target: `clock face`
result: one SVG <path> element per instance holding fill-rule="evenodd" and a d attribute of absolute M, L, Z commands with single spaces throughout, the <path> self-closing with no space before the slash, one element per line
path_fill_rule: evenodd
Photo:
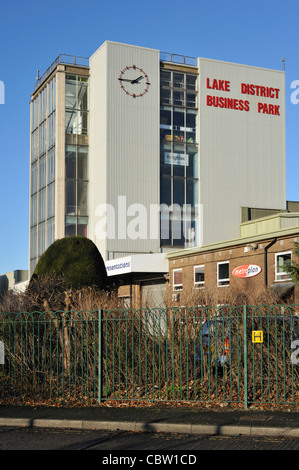
<path fill-rule="evenodd" d="M 118 79 L 122 89 L 126 94 L 131 96 L 135 98 L 143 96 L 148 92 L 150 83 L 147 74 L 140 68 L 134 65 L 126 67 L 122 70 Z"/>

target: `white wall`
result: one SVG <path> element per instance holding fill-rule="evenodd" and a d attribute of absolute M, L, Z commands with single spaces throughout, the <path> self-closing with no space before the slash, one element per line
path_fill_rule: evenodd
<path fill-rule="evenodd" d="M 241 218 L 241 207 L 284 209 L 286 204 L 285 167 L 285 95 L 284 72 L 258 68 L 200 58 L 199 63 L 200 94 L 199 111 L 200 134 L 199 139 L 200 173 L 200 202 L 203 206 L 203 244 L 210 243 L 238 237 Z M 207 95 L 211 96 L 236 99 L 249 102 L 249 110 L 229 109 L 207 105 Z M 273 98 L 245 94 L 241 93 L 241 83 L 251 84 L 279 89 L 277 100 L 275 92 L 271 91 Z M 280 107 L 272 109 L 281 115 L 266 114 L 258 111 L 258 102 Z M 229 91 L 208 88 L 207 78 L 210 86 L 226 87 Z M 228 81 L 227 85 L 222 82 L 213 82 L 214 79 Z"/>
<path fill-rule="evenodd" d="M 160 70 L 159 51 L 107 41 L 90 58 L 90 103 L 89 188 L 89 236 L 97 245 L 105 260 L 135 253 L 159 252 L 159 238 L 154 239 L 150 231 L 150 205 L 159 204 L 160 156 L 159 128 L 160 116 L 160 101 L 159 78 Z M 199 203 L 203 212 L 202 242 L 206 244 L 239 237 L 239 225 L 241 221 L 241 206 L 274 209 L 285 209 L 286 199 L 285 170 L 285 77 L 283 72 L 200 58 L 198 62 L 199 72 Z M 121 88 L 119 79 L 122 69 L 133 64 L 143 69 L 149 77 L 150 85 L 148 93 L 138 98 L 126 95 Z M 207 95 L 217 97 L 248 101 L 249 111 L 207 106 Z M 103 224 L 103 213 L 97 211 L 105 202 L 115 211 L 109 239 L 101 240 L 97 235 L 97 228 L 107 229 Z M 241 83 L 250 84 L 278 89 L 278 99 L 241 93 Z M 270 104 L 279 112 L 279 116 L 258 112 L 258 102 Z M 134 239 L 119 229 L 118 220 L 123 216 L 124 229 L 133 228 L 132 223 L 136 222 Z M 218 86 L 226 86 L 218 80 L 226 81 L 229 91 L 207 88 L 207 78 L 211 87 L 215 78 Z M 126 214 L 132 204 L 140 204 L 146 213 Z M 138 225 L 138 216 L 145 221 Z M 156 226 L 159 227 L 157 212 Z"/>
<path fill-rule="evenodd" d="M 107 120 L 106 116 L 107 100 L 107 65 L 107 49 L 102 46 L 90 59 L 89 99 L 89 192 L 88 196 L 89 216 L 89 220 L 88 237 L 95 242 L 104 259 L 106 259 L 106 252 L 107 248 L 105 239 L 101 240 L 96 238 L 96 209 L 99 204 L 107 202 L 106 190 L 107 184 L 107 166 L 106 162 L 107 138 L 106 140 L 107 130 Z"/>
<path fill-rule="evenodd" d="M 105 259 L 113 252 L 131 253 L 159 251 L 159 240 L 150 238 L 149 225 L 150 204 L 159 204 L 159 175 L 160 171 L 159 142 L 159 51 L 109 42 L 107 42 L 90 58 L 90 193 L 89 202 L 90 212 L 89 237 L 95 241 Z M 129 65 L 135 65 L 145 70 L 150 82 L 149 91 L 142 97 L 134 98 L 128 95 L 122 90 L 118 79 L 122 70 Z M 122 239 L 123 232 L 118 236 L 118 218 L 125 215 L 126 210 L 132 205 L 137 203 L 144 207 L 147 215 L 147 227 L 141 227 L 137 224 L 135 229 L 136 239 L 129 238 Z M 115 209 L 115 240 L 110 236 L 109 240 L 101 241 L 95 235 L 101 217 L 95 216 L 97 206 L 106 202 Z M 140 215 L 139 211 L 124 219 L 126 227 Z M 125 209 L 118 210 L 121 196 Z M 145 233 L 146 237 L 141 240 L 139 236 Z"/>

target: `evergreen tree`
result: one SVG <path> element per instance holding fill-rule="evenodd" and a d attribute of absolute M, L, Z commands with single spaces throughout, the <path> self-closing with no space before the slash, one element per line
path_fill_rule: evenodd
<path fill-rule="evenodd" d="M 293 280 L 296 284 L 299 284 L 299 263 L 298 263 L 292 259 L 292 261 L 291 261 L 285 265 L 286 271 L 290 273 Z M 299 243 L 295 242 L 294 244 L 294 248 L 293 253 L 295 256 L 295 257 L 299 259 Z"/>
<path fill-rule="evenodd" d="M 45 275 L 54 275 L 58 277 L 63 277 L 68 288 L 81 289 L 88 286 L 95 286 L 104 290 L 107 286 L 107 277 L 106 268 L 102 256 L 94 243 L 86 237 L 75 236 L 56 240 L 43 254 L 40 258 L 33 274 L 33 278 Z"/>

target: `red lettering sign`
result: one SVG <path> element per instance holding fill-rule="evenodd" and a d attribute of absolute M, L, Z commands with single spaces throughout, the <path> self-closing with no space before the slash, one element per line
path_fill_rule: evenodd
<path fill-rule="evenodd" d="M 279 88 L 267 87 L 253 84 L 249 84 L 241 83 L 241 94 L 254 95 L 269 98 L 274 98 L 278 99 L 279 97 L 279 93 L 280 89 Z"/>
<path fill-rule="evenodd" d="M 207 95 L 207 106 L 210 106 L 222 108 L 238 110 L 243 111 L 249 111 L 250 107 L 249 106 L 249 101 L 246 100 L 246 101 L 230 98 Z"/>
<path fill-rule="evenodd" d="M 250 111 L 250 102 L 246 100 L 231 98 L 220 96 L 206 95 L 206 102 L 207 106 L 244 111 Z M 241 89 L 240 90 L 242 94 L 273 99 L 278 99 L 280 90 L 281 89 L 272 87 L 245 83 L 240 84 Z M 226 80 L 206 77 L 206 89 L 215 90 L 225 92 L 230 92 L 230 81 Z M 280 106 L 270 103 L 258 102 L 257 107 L 257 112 L 261 114 L 266 114 L 276 116 L 280 116 Z"/>
<path fill-rule="evenodd" d="M 208 89 L 212 89 L 229 92 L 230 90 L 230 82 L 225 80 L 217 79 L 213 79 L 211 84 L 210 85 L 210 80 L 211 79 L 207 78 L 207 87 Z"/>
<path fill-rule="evenodd" d="M 260 113 L 276 115 L 280 116 L 279 109 L 280 105 L 275 105 L 258 102 L 258 112 Z"/>

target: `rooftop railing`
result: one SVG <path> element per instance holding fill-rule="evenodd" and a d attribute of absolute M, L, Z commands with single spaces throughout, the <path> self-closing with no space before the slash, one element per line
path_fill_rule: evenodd
<path fill-rule="evenodd" d="M 165 62 L 170 62 L 175 64 L 186 65 L 190 66 L 197 67 L 197 59 L 194 57 L 187 56 L 176 54 L 164 52 L 160 52 L 160 61 Z"/>
<path fill-rule="evenodd" d="M 38 76 L 34 89 L 36 90 L 40 85 L 50 74 L 55 68 L 59 64 L 73 65 L 78 66 L 89 67 L 89 59 L 85 57 L 69 55 L 67 54 L 60 54 L 53 62 L 44 73 L 41 77 Z M 195 67 L 197 67 L 197 59 L 194 57 L 164 52 L 160 52 L 160 61 L 167 62 Z"/>
<path fill-rule="evenodd" d="M 34 90 L 35 89 L 36 90 L 40 85 L 50 74 L 55 68 L 58 64 L 74 65 L 79 66 L 89 67 L 89 59 L 84 57 L 76 56 L 65 54 L 60 54 L 52 63 L 41 77 L 37 77 L 37 79 Z"/>

